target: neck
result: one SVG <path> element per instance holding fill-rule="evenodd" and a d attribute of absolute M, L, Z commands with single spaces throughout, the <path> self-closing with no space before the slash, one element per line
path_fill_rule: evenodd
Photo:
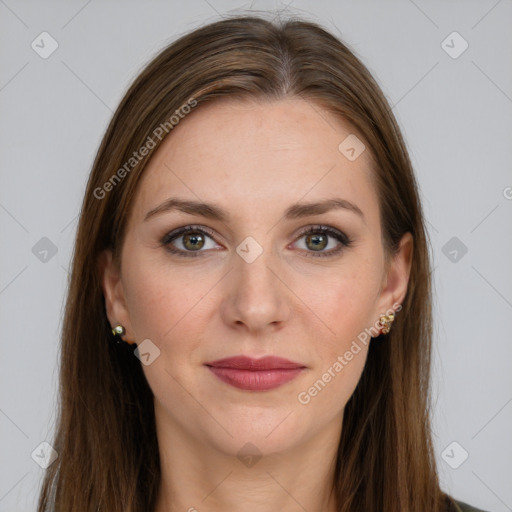
<path fill-rule="evenodd" d="M 231 510 L 244 510 L 248 512 L 267 512 L 272 509 L 287 512 L 302 510 L 310 512 L 335 512 L 337 508 L 332 487 L 340 431 L 341 419 L 337 417 L 333 422 L 306 442 L 279 452 L 263 453 L 253 445 L 242 441 L 236 445 L 244 447 L 232 453 L 193 437 L 188 431 L 177 428 L 169 429 L 169 424 L 164 425 L 157 421 L 161 469 L 161 482 L 155 512 L 223 512 Z"/>

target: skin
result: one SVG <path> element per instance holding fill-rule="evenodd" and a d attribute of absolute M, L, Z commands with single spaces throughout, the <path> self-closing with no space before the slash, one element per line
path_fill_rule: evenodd
<path fill-rule="evenodd" d="M 307 404 L 299 403 L 298 394 L 309 389 L 366 328 L 373 327 L 381 315 L 403 301 L 410 273 L 412 238 L 407 232 L 396 255 L 386 261 L 381 236 L 378 199 L 374 189 L 368 151 L 350 162 L 337 147 L 354 130 L 318 106 L 297 97 L 271 102 L 225 100 L 200 106 L 179 123 L 148 163 L 130 214 L 119 269 L 113 264 L 110 252 L 103 252 L 100 265 L 107 314 L 112 326 L 120 324 L 126 328 L 125 341 L 139 343 L 149 338 L 161 351 L 152 364 L 142 366 L 153 393 L 163 479 L 155 512 L 173 511 L 280 510 L 335 511 L 335 504 L 330 492 L 344 408 L 359 381 L 369 348 L 361 343 L 361 351 Z M 252 356 L 276 355 L 302 363 L 308 368 L 295 379 L 275 389 L 261 392 L 239 390 L 219 380 L 204 364 L 209 361 L 241 354 Z M 160 243 L 165 234 L 188 224 L 212 229 L 215 238 L 205 237 L 198 258 L 173 255 Z M 231 216 L 224 222 L 173 210 L 145 219 L 145 214 L 171 197 L 216 203 Z M 345 208 L 296 219 L 284 220 L 284 209 L 297 202 L 313 202 L 333 197 L 343 198 L 359 206 L 365 218 Z M 320 252 L 327 253 L 341 246 L 342 251 L 327 257 L 316 256 L 315 245 L 302 235 L 302 229 L 320 224 L 340 230 L 353 241 L 348 248 L 329 235 Z M 235 249 L 248 235 L 255 239 L 264 252 L 250 264 Z M 249 466 L 236 456 L 243 446 L 249 452 L 248 441 L 261 459 Z M 175 249 L 197 253 L 184 244 L 184 235 L 170 243 Z"/>

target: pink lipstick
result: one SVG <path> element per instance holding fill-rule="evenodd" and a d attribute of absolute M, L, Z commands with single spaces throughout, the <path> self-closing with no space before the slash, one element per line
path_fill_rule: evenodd
<path fill-rule="evenodd" d="M 220 380 L 240 389 L 256 391 L 262 391 L 276 388 L 292 380 L 300 374 L 306 367 L 300 363 L 273 356 L 256 359 L 244 356 L 237 356 L 206 363 L 206 365 Z"/>

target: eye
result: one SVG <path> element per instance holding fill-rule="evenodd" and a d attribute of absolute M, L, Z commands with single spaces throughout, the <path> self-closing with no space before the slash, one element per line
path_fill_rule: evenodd
<path fill-rule="evenodd" d="M 169 252 L 187 257 L 194 257 L 199 256 L 199 253 L 204 252 L 202 249 L 214 249 L 216 246 L 208 246 L 208 239 L 213 241 L 213 234 L 204 228 L 200 228 L 193 226 L 185 226 L 167 234 L 162 238 L 161 242 Z"/>
<path fill-rule="evenodd" d="M 213 233 L 205 228 L 201 228 L 196 226 L 184 226 L 165 235 L 161 240 L 161 244 L 171 253 L 186 257 L 196 257 L 207 249 L 215 249 L 214 237 Z M 305 251 L 308 256 L 317 257 L 327 257 L 337 254 L 346 247 L 350 246 L 352 242 L 344 233 L 333 228 L 319 225 L 320 226 L 312 226 L 303 231 L 296 240 L 300 240 L 304 238 Z M 331 250 L 325 251 L 325 249 L 332 245 Z"/>
<path fill-rule="evenodd" d="M 304 243 L 307 256 L 318 257 L 326 257 L 336 255 L 346 247 L 349 247 L 353 241 L 348 238 L 344 233 L 336 229 L 324 226 L 311 226 L 303 232 L 297 240 L 300 240 L 304 238 Z M 331 244 L 331 250 L 325 251 L 323 250 L 330 246 Z M 338 242 L 329 243 L 330 238 Z"/>

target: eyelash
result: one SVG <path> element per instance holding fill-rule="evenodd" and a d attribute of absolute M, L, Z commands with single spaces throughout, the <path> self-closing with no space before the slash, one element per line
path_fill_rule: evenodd
<path fill-rule="evenodd" d="M 347 237 L 344 233 L 335 229 L 326 226 L 318 225 L 307 227 L 296 239 L 296 241 L 309 234 L 325 234 L 337 240 L 341 245 L 337 249 L 324 252 L 307 251 L 307 257 L 330 257 L 336 255 L 346 247 L 350 247 L 354 241 Z M 185 257 L 198 257 L 203 251 L 199 250 L 194 252 L 174 248 L 170 243 L 183 235 L 190 232 L 197 232 L 214 239 L 213 232 L 205 228 L 201 228 L 193 225 L 188 225 L 166 234 L 161 240 L 161 244 L 165 247 L 166 250 L 174 254 Z"/>

